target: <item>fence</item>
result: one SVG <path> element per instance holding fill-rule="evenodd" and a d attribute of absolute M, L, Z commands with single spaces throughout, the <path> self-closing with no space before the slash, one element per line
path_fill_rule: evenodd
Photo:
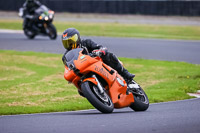
<path fill-rule="evenodd" d="M 153 15 L 170 15 L 191 16 L 200 16 L 200 1 L 198 0 L 40 0 L 41 3 L 46 5 L 53 10 L 59 12 L 88 13 L 100 13 L 119 14 L 132 14 Z M 23 4 L 25 0 L 0 0 L 0 10 L 9 11 L 18 11 L 18 10 Z"/>

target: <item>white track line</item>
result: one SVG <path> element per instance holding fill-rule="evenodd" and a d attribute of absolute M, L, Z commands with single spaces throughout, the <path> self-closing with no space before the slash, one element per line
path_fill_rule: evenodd
<path fill-rule="evenodd" d="M 21 30 L 12 30 L 4 29 L 0 29 L 0 33 L 23 33 L 23 31 Z"/>

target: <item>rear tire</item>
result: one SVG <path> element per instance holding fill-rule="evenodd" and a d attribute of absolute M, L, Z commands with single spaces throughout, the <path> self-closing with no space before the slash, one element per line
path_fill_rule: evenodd
<path fill-rule="evenodd" d="M 34 39 L 34 38 L 36 35 L 34 32 L 25 28 L 24 30 L 24 34 L 30 39 Z"/>
<path fill-rule="evenodd" d="M 132 109 L 135 111 L 146 111 L 147 110 L 149 106 L 149 102 L 148 98 L 146 94 L 142 88 L 139 88 L 139 93 L 140 95 L 135 94 L 137 93 L 133 93 L 134 97 L 134 103 L 131 104 L 130 107 Z"/>
<path fill-rule="evenodd" d="M 101 112 L 104 113 L 112 113 L 114 108 L 114 106 L 110 98 L 105 91 L 101 97 L 100 95 L 97 91 L 97 86 L 90 82 L 84 82 L 83 84 L 82 82 L 81 88 L 84 95 L 91 104 L 97 109 Z"/>

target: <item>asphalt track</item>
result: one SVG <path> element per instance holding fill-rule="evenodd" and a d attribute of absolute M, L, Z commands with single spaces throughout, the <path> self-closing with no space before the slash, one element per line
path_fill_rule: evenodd
<path fill-rule="evenodd" d="M 200 99 L 191 99 L 193 100 L 188 100 L 155 104 L 151 104 L 148 110 L 144 112 L 135 112 L 128 108 L 122 109 L 115 109 L 112 114 L 102 114 L 96 110 L 79 111 L 71 112 L 49 113 L 44 114 L 22 115 L 4 116 L 0 116 L 0 133 L 81 133 L 79 132 L 88 133 L 125 133 L 131 133 L 200 133 Z M 104 45 L 119 56 L 140 58 L 161 60 L 182 61 L 188 62 L 196 64 L 200 64 L 200 41 L 161 40 L 157 39 L 145 39 L 123 38 L 93 37 L 89 37 L 95 41 Z M 23 34 L 9 33 L 0 33 L 0 49 L 7 49 L 23 51 L 35 51 L 62 54 L 64 51 L 59 38 L 53 41 L 48 39 L 47 37 L 37 37 L 33 40 L 28 40 Z"/>
<path fill-rule="evenodd" d="M 71 112 L 50 113 L 44 114 L 23 115 L 5 116 L 0 116 L 0 132 L 3 133 L 200 133 L 200 98 L 196 99 L 180 101 L 164 103 L 155 104 L 151 104 L 148 110 L 144 112 L 135 112 L 128 108 L 122 109 L 115 109 L 112 114 L 102 114 L 96 110 L 77 111 Z"/>
<path fill-rule="evenodd" d="M 200 64 L 200 41 L 193 41 L 173 40 L 151 39 L 124 38 L 102 37 L 83 37 L 83 39 L 89 38 L 96 42 L 105 46 L 112 52 L 116 54 L 117 56 L 122 57 L 140 58 L 149 59 L 161 60 L 172 61 L 180 61 L 187 62 L 195 64 Z M 52 41 L 48 37 L 44 37 L 38 36 L 33 40 L 28 40 L 23 34 L 15 33 L 4 33 L 0 32 L 0 49 L 7 49 L 25 51 L 34 51 L 63 54 L 65 50 L 64 49 L 61 43 L 61 38 L 59 35 L 57 39 Z"/>

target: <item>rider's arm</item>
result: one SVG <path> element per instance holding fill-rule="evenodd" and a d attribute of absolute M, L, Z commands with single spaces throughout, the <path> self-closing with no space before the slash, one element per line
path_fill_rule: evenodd
<path fill-rule="evenodd" d="M 99 45 L 90 39 L 87 39 L 82 41 L 82 46 L 87 47 L 87 48 L 89 51 L 90 52 L 96 49 L 99 49 L 103 47 L 102 45 Z"/>
<path fill-rule="evenodd" d="M 35 4 L 39 7 L 42 5 L 38 0 L 34 2 L 36 3 Z"/>
<path fill-rule="evenodd" d="M 27 8 L 27 2 L 25 2 L 22 7 L 23 11 L 23 17 L 28 13 Z"/>
<path fill-rule="evenodd" d="M 103 45 L 99 45 L 92 41 L 93 40 L 88 39 L 87 40 L 83 40 L 82 43 L 82 45 L 88 49 L 89 53 L 94 52 L 92 53 L 96 53 L 96 55 L 101 56 L 102 55 L 106 55 L 107 51 L 107 48 L 102 46 Z"/>

